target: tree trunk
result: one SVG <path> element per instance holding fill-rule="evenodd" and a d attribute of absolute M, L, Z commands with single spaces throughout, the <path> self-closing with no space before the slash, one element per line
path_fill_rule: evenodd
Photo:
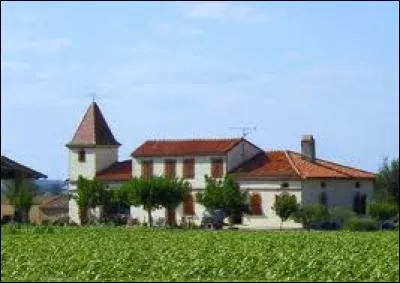
<path fill-rule="evenodd" d="M 151 210 L 149 207 L 147 210 L 148 214 L 148 218 L 149 226 L 152 227 L 153 221 L 152 222 Z"/>
<path fill-rule="evenodd" d="M 280 230 L 282 230 L 282 227 L 283 221 L 281 221 L 280 226 Z"/>
<path fill-rule="evenodd" d="M 88 208 L 86 207 L 79 207 L 79 215 L 80 221 L 81 223 L 79 224 L 83 225 L 86 225 L 88 222 Z"/>
<path fill-rule="evenodd" d="M 23 208 L 22 211 L 22 222 L 24 223 L 28 223 L 29 221 L 29 212 L 30 208 Z"/>

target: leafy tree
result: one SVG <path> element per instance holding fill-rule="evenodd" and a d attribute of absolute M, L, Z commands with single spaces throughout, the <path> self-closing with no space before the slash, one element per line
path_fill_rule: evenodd
<path fill-rule="evenodd" d="M 14 207 L 17 218 L 20 218 L 21 222 L 29 222 L 29 212 L 32 205 L 34 196 L 37 194 L 37 187 L 31 180 L 23 178 L 18 178 L 10 182 L 5 183 L 6 189 L 5 193 L 6 197 Z"/>
<path fill-rule="evenodd" d="M 294 221 L 302 224 L 304 228 L 310 230 L 311 228 L 311 224 L 315 221 L 319 220 L 325 217 L 326 213 L 325 209 L 323 206 L 319 205 L 299 205 L 297 209 L 291 214 L 290 219 L 291 217 Z"/>
<path fill-rule="evenodd" d="M 292 195 L 286 192 L 283 192 L 279 195 L 277 195 L 274 203 L 272 207 L 271 207 L 280 218 L 281 220 L 280 229 L 282 229 L 282 226 L 283 222 L 287 220 L 298 208 L 297 200 L 295 195 Z"/>
<path fill-rule="evenodd" d="M 151 227 L 153 223 L 151 212 L 161 207 L 161 195 L 159 187 L 156 180 L 155 182 L 153 178 L 138 178 L 134 177 L 136 178 L 132 178 L 121 187 L 122 193 L 126 194 L 128 201 L 130 205 L 138 206 L 142 205 L 147 212 L 148 213 L 149 225 Z"/>
<path fill-rule="evenodd" d="M 247 192 L 242 192 L 239 187 L 235 180 L 234 176 L 230 175 L 226 175 L 223 180 L 216 180 L 205 175 L 206 187 L 204 191 L 197 193 L 197 199 L 199 203 L 206 207 L 208 211 L 213 211 L 216 209 L 220 209 L 229 217 L 229 221 L 230 225 L 232 225 L 234 217 L 248 211 Z"/>
<path fill-rule="evenodd" d="M 70 197 L 76 200 L 77 205 L 79 209 L 79 214 L 81 225 L 86 225 L 88 222 L 88 216 L 89 208 L 94 208 L 100 204 L 104 204 L 108 196 L 105 185 L 100 181 L 95 179 L 91 180 L 85 178 L 81 176 L 79 176 L 77 184 L 77 189 L 76 193 L 70 194 Z"/>
<path fill-rule="evenodd" d="M 152 182 L 155 182 L 155 186 L 159 190 L 160 194 L 160 198 L 159 199 L 160 205 L 164 207 L 168 211 L 174 211 L 180 203 L 182 203 L 189 195 L 189 183 L 182 178 L 168 178 L 161 176 L 159 177 L 154 177 Z M 169 225 L 174 224 L 167 221 Z"/>
<path fill-rule="evenodd" d="M 369 214 L 374 218 L 382 222 L 382 221 L 390 219 L 390 218 L 395 216 L 398 212 L 398 207 L 393 203 L 391 202 L 380 201 L 372 203 L 369 206 Z"/>
<path fill-rule="evenodd" d="M 399 193 L 399 158 L 393 159 L 389 164 L 388 158 L 385 158 L 379 172 L 376 177 L 375 184 L 375 197 L 380 200 L 386 200 L 395 202 L 399 207 L 399 200 L 400 202 Z"/>

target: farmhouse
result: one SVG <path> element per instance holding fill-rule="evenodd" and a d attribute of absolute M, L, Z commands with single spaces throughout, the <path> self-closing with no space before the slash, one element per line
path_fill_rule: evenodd
<path fill-rule="evenodd" d="M 191 197 L 172 212 L 166 213 L 163 208 L 153 213 L 154 220 L 160 217 L 172 219 L 179 223 L 187 217 L 199 225 L 205 208 L 196 202 L 195 193 L 205 189 L 204 174 L 216 178 L 220 178 L 229 173 L 234 173 L 241 189 L 249 192 L 251 212 L 236 221 L 249 226 L 279 226 L 280 220 L 271 209 L 276 195 L 284 191 L 294 194 L 299 202 L 306 204 L 321 203 L 328 207 L 335 206 L 353 209 L 359 214 L 365 214 L 366 206 L 372 196 L 374 174 L 369 172 L 317 158 L 313 135 L 304 135 L 300 142 L 301 151 L 281 150 L 266 151 L 244 138 L 218 139 L 147 140 L 133 151 L 129 159 L 118 161 L 118 149 L 121 145 L 115 138 L 107 124 L 97 104 L 93 102 L 89 107 L 71 141 L 66 145 L 69 150 L 69 190 L 74 193 L 78 176 L 100 179 L 111 187 L 118 186 L 132 177 L 160 175 L 183 177 L 190 183 L 192 192 Z M 130 217 L 147 222 L 147 214 L 142 207 L 130 207 Z M 69 215 L 72 221 L 79 223 L 78 210 L 75 200 L 71 199 L 69 203 Z M 284 225 L 293 227 L 300 225 L 289 221 Z M 95 212 L 99 214 L 99 207 Z"/>

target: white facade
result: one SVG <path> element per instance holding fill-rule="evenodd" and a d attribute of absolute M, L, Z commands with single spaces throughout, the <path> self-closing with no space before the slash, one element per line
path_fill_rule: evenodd
<path fill-rule="evenodd" d="M 165 157 L 143 158 L 132 158 L 132 165 L 133 177 L 141 177 L 141 164 L 143 160 L 153 160 L 153 176 L 160 176 L 164 175 L 164 165 L 165 160 L 176 160 L 176 177 L 183 177 L 183 160 L 192 158 L 195 160 L 194 171 L 194 179 L 187 179 L 193 189 L 201 189 L 205 187 L 205 175 L 211 176 L 211 159 L 216 158 L 221 158 L 223 161 L 223 174 L 226 175 L 226 158 L 223 156 L 187 156 L 183 157 Z"/>
<path fill-rule="evenodd" d="M 343 180 L 328 180 L 312 180 L 303 182 L 303 202 L 306 204 L 319 203 L 321 194 L 323 192 L 325 192 L 327 197 L 327 206 L 331 207 L 335 206 L 350 209 L 352 209 L 354 195 L 358 192 L 361 194 L 366 194 L 367 198 L 367 202 L 368 204 L 371 200 L 373 192 L 373 181 L 367 180 L 359 180 L 355 179 Z M 322 189 L 321 182 L 325 182 L 325 188 Z M 360 185 L 359 188 L 356 188 L 357 181 Z"/>
<path fill-rule="evenodd" d="M 69 160 L 69 176 L 70 182 L 69 187 L 69 191 L 73 193 L 76 191 L 76 182 L 78 179 L 79 175 L 89 179 L 93 179 L 96 175 L 96 173 L 106 168 L 118 160 L 118 147 L 114 146 L 110 147 L 111 146 L 103 147 L 99 146 L 94 148 L 83 148 L 85 152 L 85 158 L 84 162 L 79 162 L 79 152 L 82 148 L 70 148 L 68 156 Z M 80 223 L 78 207 L 75 200 L 71 198 L 69 201 L 69 216 L 70 220 L 76 223 Z M 90 213 L 95 217 L 100 214 L 99 209 L 97 209 L 93 211 Z"/>

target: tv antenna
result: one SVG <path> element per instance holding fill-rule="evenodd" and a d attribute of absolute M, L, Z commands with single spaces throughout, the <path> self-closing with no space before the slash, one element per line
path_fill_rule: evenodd
<path fill-rule="evenodd" d="M 247 136 L 251 133 L 255 131 L 256 131 L 256 127 L 255 126 L 253 127 L 231 127 L 231 129 L 240 129 L 242 132 L 242 138 L 246 138 L 246 136 Z"/>

